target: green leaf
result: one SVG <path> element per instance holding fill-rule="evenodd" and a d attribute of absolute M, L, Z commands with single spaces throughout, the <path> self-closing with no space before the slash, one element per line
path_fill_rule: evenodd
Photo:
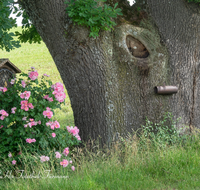
<path fill-rule="evenodd" d="M 114 8 L 115 9 L 118 5 L 118 3 L 115 3 Z"/>

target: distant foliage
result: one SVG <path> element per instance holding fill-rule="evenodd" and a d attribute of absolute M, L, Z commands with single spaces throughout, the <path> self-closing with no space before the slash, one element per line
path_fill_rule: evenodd
<path fill-rule="evenodd" d="M 200 3 L 200 0 L 188 0 L 186 1 L 190 3 L 191 2 L 197 3 Z"/>
<path fill-rule="evenodd" d="M 96 0 L 98 1 L 90 0 L 71 0 L 68 2 L 64 2 L 68 5 L 66 9 L 67 12 L 69 17 L 71 17 L 73 21 L 79 25 L 85 26 L 89 27 L 91 32 L 89 36 L 92 37 L 96 38 L 97 37 L 100 30 L 101 29 L 110 31 L 116 24 L 115 22 L 110 19 L 115 17 L 116 19 L 117 15 L 122 15 L 120 7 L 116 9 L 116 8 L 118 4 L 117 2 L 114 6 L 114 8 L 106 4 L 105 3 L 103 7 L 99 6 L 98 7 L 98 2 L 106 2 L 106 0 Z"/>
<path fill-rule="evenodd" d="M 18 13 L 17 14 L 16 16 L 18 17 L 22 16 L 23 17 L 22 22 L 22 31 L 21 33 L 17 31 L 15 33 L 16 36 L 18 36 L 18 38 L 20 41 L 20 42 L 24 43 L 29 42 L 30 44 L 34 43 L 38 43 L 40 44 L 42 40 L 41 36 L 38 33 L 34 25 L 30 22 L 29 18 L 24 9 L 20 6 L 18 7 L 20 8 L 15 7 L 14 9 L 14 13 Z"/>
<path fill-rule="evenodd" d="M 12 50 L 12 49 L 20 47 L 20 41 L 26 43 L 24 42 L 35 43 L 40 43 L 42 39 L 41 38 L 36 29 L 31 23 L 26 13 L 21 6 L 17 7 L 15 6 L 14 1 L 15 0 L 0 0 L 0 49 L 8 51 Z M 18 17 L 23 16 L 22 25 L 22 33 L 17 32 L 13 33 L 14 32 L 9 32 L 11 28 L 16 27 L 17 27 L 16 20 L 16 18 L 14 19 L 10 17 L 12 10 L 16 17 Z M 18 36 L 18 40 L 14 39 L 14 36 Z"/>
<path fill-rule="evenodd" d="M 13 49 L 16 47 L 20 47 L 19 42 L 19 41 L 14 40 L 13 37 L 15 36 L 14 33 L 8 31 L 12 28 L 12 27 L 17 26 L 16 23 L 16 19 L 10 18 L 9 17 L 12 11 L 12 6 L 13 0 L 1 0 L 0 3 L 0 49 L 8 51 Z"/>

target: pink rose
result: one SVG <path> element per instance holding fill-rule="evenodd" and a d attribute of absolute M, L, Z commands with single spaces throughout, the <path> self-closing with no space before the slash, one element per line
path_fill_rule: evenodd
<path fill-rule="evenodd" d="M 74 172 L 75 168 L 73 165 L 71 168 Z"/>
<path fill-rule="evenodd" d="M 7 88 L 5 86 L 3 89 L 3 92 L 6 92 L 7 90 Z"/>
<path fill-rule="evenodd" d="M 24 99 L 28 100 L 30 96 L 31 92 L 29 91 L 25 91 L 23 94 L 22 92 L 20 96 L 23 100 Z"/>
<path fill-rule="evenodd" d="M 32 139 L 28 138 L 26 140 L 27 143 L 32 143 Z"/>
<path fill-rule="evenodd" d="M 26 141 L 26 142 L 30 144 L 30 143 L 35 142 L 37 141 L 34 139 L 27 138 Z"/>
<path fill-rule="evenodd" d="M 74 136 L 78 135 L 79 131 L 79 130 L 75 125 L 74 129 L 71 125 L 71 127 L 67 126 L 67 129 L 69 133 L 73 134 L 73 136 Z"/>
<path fill-rule="evenodd" d="M 33 71 L 28 73 L 29 74 L 29 78 L 32 80 L 36 80 L 38 77 L 38 72 L 37 71 Z"/>
<path fill-rule="evenodd" d="M 69 148 L 68 147 L 64 149 L 63 153 L 66 157 L 69 153 Z"/>
<path fill-rule="evenodd" d="M 55 152 L 56 156 L 56 158 L 61 158 L 61 154 L 59 152 Z"/>
<path fill-rule="evenodd" d="M 12 108 L 11 109 L 11 113 L 13 113 L 14 114 L 16 109 L 18 108 L 14 107 Z"/>
<path fill-rule="evenodd" d="M 31 104 L 33 103 L 28 103 L 29 108 L 33 109 L 35 107 Z"/>
<path fill-rule="evenodd" d="M 48 126 L 54 125 L 53 124 L 53 122 L 50 121 L 45 124 Z"/>
<path fill-rule="evenodd" d="M 55 121 L 54 124 L 55 128 L 60 128 L 60 125 L 58 121 Z"/>
<path fill-rule="evenodd" d="M 46 99 L 50 96 L 48 95 L 46 95 L 42 98 Z"/>
<path fill-rule="evenodd" d="M 9 114 L 4 110 L 0 110 L 0 114 L 2 114 L 2 116 L 8 116 Z"/>
<path fill-rule="evenodd" d="M 44 155 L 40 157 L 40 161 L 42 162 L 49 161 L 49 157 L 48 156 L 44 156 Z"/>
<path fill-rule="evenodd" d="M 56 135 L 55 133 L 52 133 L 52 136 L 53 138 L 57 136 Z"/>
<path fill-rule="evenodd" d="M 44 118 L 48 117 L 49 119 L 53 116 L 53 112 L 49 110 L 52 110 L 48 107 L 47 106 L 46 111 L 43 111 Z"/>
<path fill-rule="evenodd" d="M 52 96 L 51 98 L 46 99 L 51 102 L 53 101 L 53 100 Z"/>
<path fill-rule="evenodd" d="M 79 135 L 75 135 L 75 136 L 77 139 L 77 140 L 81 141 L 81 139 Z"/>
<path fill-rule="evenodd" d="M 10 84 L 14 84 L 15 83 L 15 79 L 11 79 L 11 80 Z"/>
<path fill-rule="evenodd" d="M 14 166 L 16 164 L 16 160 L 13 160 L 12 163 Z"/>
<path fill-rule="evenodd" d="M 55 96 L 56 100 L 60 102 L 64 102 L 65 97 L 66 99 L 66 94 L 64 92 L 60 92 L 54 91 L 53 93 Z"/>
<path fill-rule="evenodd" d="M 23 79 L 21 82 L 22 83 L 22 87 L 25 88 L 26 87 L 26 83 Z"/>
<path fill-rule="evenodd" d="M 63 84 L 59 82 L 51 86 L 54 90 L 55 91 L 59 92 L 63 92 L 64 90 Z"/>
<path fill-rule="evenodd" d="M 5 87 L 0 87 L 0 91 L 5 92 L 7 91 L 7 88 Z"/>
<path fill-rule="evenodd" d="M 60 162 L 60 165 L 64 166 L 62 167 L 67 167 L 68 163 L 69 164 L 68 160 L 62 159 L 64 160 Z"/>

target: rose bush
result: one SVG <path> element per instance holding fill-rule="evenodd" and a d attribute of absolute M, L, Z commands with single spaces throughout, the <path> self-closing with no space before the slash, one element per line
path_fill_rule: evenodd
<path fill-rule="evenodd" d="M 61 108 L 61 104 L 64 104 L 65 95 L 62 83 L 52 84 L 51 80 L 47 79 L 48 75 L 44 74 L 41 79 L 40 84 L 38 80 L 38 73 L 33 66 L 28 74 L 22 73 L 18 79 L 11 79 L 10 83 L 14 86 L 8 88 L 4 87 L 0 87 L 0 155 L 1 161 L 8 159 L 12 156 L 12 159 L 16 162 L 12 163 L 17 165 L 19 158 L 24 151 L 28 151 L 31 153 L 35 152 L 39 155 L 47 155 L 52 151 L 56 152 L 57 158 L 61 157 L 57 151 L 64 150 L 63 154 L 67 156 L 74 146 L 79 144 L 80 140 L 79 131 L 77 127 L 68 127 L 61 129 L 58 121 L 54 121 L 51 119 L 54 114 L 54 110 L 57 108 Z M 41 160 L 47 161 L 46 157 L 42 156 Z M 66 166 L 67 161 L 63 161 L 63 166 Z"/>

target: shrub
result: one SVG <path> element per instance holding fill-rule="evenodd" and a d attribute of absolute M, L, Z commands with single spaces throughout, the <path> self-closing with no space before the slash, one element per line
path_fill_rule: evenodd
<path fill-rule="evenodd" d="M 12 165 L 15 165 L 20 159 L 21 153 L 22 155 L 25 150 L 30 153 L 36 152 L 39 155 L 45 155 L 47 158 L 50 151 L 63 151 L 66 147 L 70 151 L 74 146 L 79 144 L 80 140 L 79 131 L 77 127 L 67 127 L 62 130 L 58 121 L 52 121 L 52 117 L 54 114 L 54 109 L 61 108 L 61 104 L 63 104 L 66 97 L 62 83 L 52 84 L 51 80 L 47 80 L 48 75 L 44 74 L 41 79 L 40 84 L 38 78 L 38 73 L 33 66 L 28 74 L 22 73 L 18 79 L 11 79 L 11 83 L 13 86 L 8 88 L 4 87 L 0 87 L 0 103 L 1 101 L 0 110 L 0 160 L 7 160 L 12 161 L 9 159 L 15 160 Z M 21 150 L 19 146 L 23 148 Z"/>

